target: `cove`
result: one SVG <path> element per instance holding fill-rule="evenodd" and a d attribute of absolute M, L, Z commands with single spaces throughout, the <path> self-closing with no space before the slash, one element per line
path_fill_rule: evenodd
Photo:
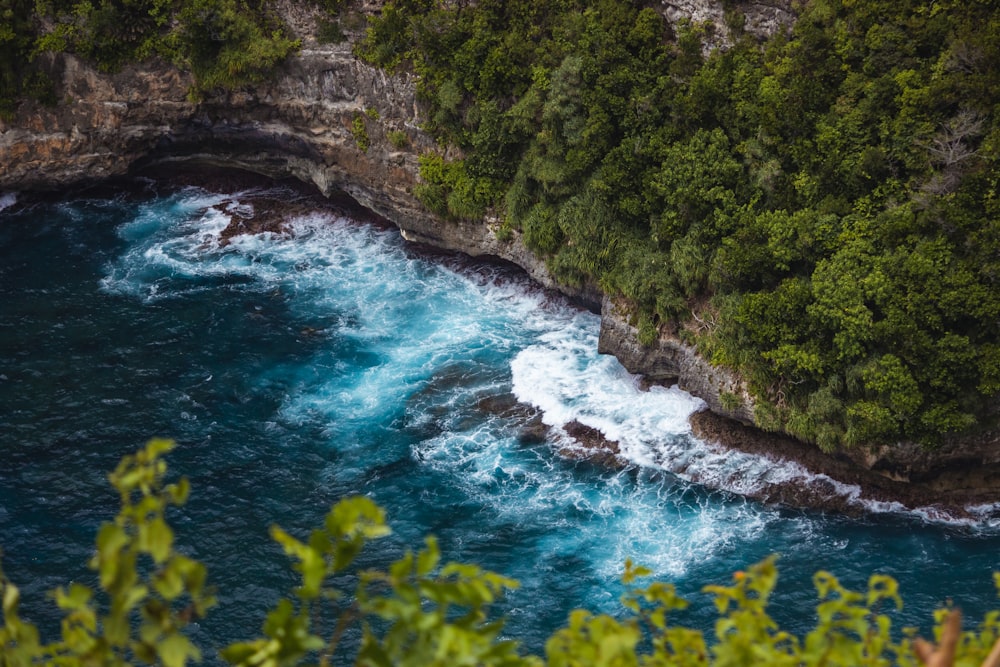
<path fill-rule="evenodd" d="M 184 552 L 205 562 L 221 601 L 193 636 L 212 661 L 212 649 L 256 634 L 267 609 L 295 583 L 285 558 L 266 535 L 272 523 L 302 536 L 343 495 L 365 493 L 386 508 L 395 536 L 362 564 L 386 564 L 434 533 L 447 559 L 469 561 L 518 579 L 523 584 L 500 605 L 509 633 L 535 653 L 575 606 L 616 614 L 623 563 L 629 557 L 677 585 L 693 605 L 675 620 L 709 631 L 715 614 L 700 586 L 728 581 L 731 572 L 777 552 L 781 577 L 771 611 L 790 631 L 811 627 L 815 597 L 810 576 L 823 567 L 857 590 L 873 571 L 899 578 L 905 605 L 895 624 L 928 627 L 932 610 L 952 598 L 972 620 L 997 604 L 990 573 L 1000 567 L 1000 529 L 988 522 L 948 525 L 911 514 L 872 511 L 854 518 L 762 505 L 739 496 L 739 483 L 760 476 L 745 459 L 713 451 L 691 436 L 687 419 L 700 402 L 674 388 L 644 388 L 612 358 L 597 354 L 598 317 L 538 287 L 510 268 L 427 252 L 404 243 L 397 231 L 283 185 L 252 182 L 200 187 L 143 181 L 52 200 L 4 197 L 0 218 L 0 533 L 4 572 L 23 589 L 24 613 L 51 635 L 59 619 L 45 592 L 71 581 L 93 582 L 85 566 L 98 525 L 112 516 L 117 502 L 104 477 L 120 457 L 153 436 L 172 437 L 181 445 L 169 458 L 172 472 L 192 479 L 192 500 L 170 517 Z M 628 465 L 614 469 L 559 454 L 576 446 L 563 425 L 576 420 L 618 441 Z M 224 239 L 223 233 L 235 216 L 253 221 L 276 210 L 293 211 L 286 227 Z M 694 484 L 683 471 L 696 465 L 702 478 L 726 483 Z"/>

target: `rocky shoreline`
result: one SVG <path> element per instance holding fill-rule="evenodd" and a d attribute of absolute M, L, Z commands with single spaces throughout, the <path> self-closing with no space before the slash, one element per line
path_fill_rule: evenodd
<path fill-rule="evenodd" d="M 1000 517 L 997 488 L 1000 483 L 1000 472 L 993 466 L 952 467 L 943 469 L 929 479 L 917 481 L 902 481 L 859 465 L 845 455 L 829 455 L 810 445 L 778 433 L 769 433 L 706 410 L 693 414 L 690 420 L 694 436 L 710 443 L 717 443 L 729 450 L 765 457 L 779 465 L 795 464 L 808 472 L 813 482 L 762 487 L 753 497 L 763 502 L 852 514 L 868 511 L 912 511 L 932 520 L 973 522 Z"/>
<path fill-rule="evenodd" d="M 616 356 L 628 370 L 656 383 L 675 384 L 704 400 L 710 410 L 691 419 L 697 437 L 737 451 L 795 463 L 811 473 L 860 490 L 846 502 L 830 500 L 824 491 L 763 488 L 747 494 L 763 501 L 852 513 L 860 502 L 887 503 L 910 509 L 932 507 L 958 518 L 975 515 L 968 507 L 1000 502 L 1000 430 L 948 443 L 933 452 L 898 442 L 875 451 L 845 451 L 829 456 L 805 444 L 753 428 L 753 401 L 738 375 L 710 365 L 693 347 L 665 333 L 653 346 L 642 346 L 626 312 L 592 285 L 570 288 L 557 284 L 541 259 L 530 252 L 515 232 L 512 238 L 497 236 L 500 220 L 462 221 L 440 219 L 424 209 L 412 192 L 419 181 L 418 155 L 442 149 L 420 130 L 421 117 L 412 74 L 388 75 L 354 58 L 349 43 L 322 46 L 307 38 L 301 53 L 286 63 L 277 77 L 253 90 L 224 94 L 195 105 L 186 98 L 191 78 L 158 61 L 129 67 L 114 75 L 98 73 L 71 56 L 54 57 L 49 65 L 61 83 L 58 108 L 24 104 L 13 120 L 0 121 L 0 191 L 38 191 L 139 173 L 178 173 L 200 164 L 216 170 L 233 168 L 275 179 L 291 179 L 315 195 L 397 227 L 407 241 L 480 258 L 497 258 L 521 267 L 534 281 L 602 313 L 599 351 Z M 350 129 L 358 118 L 364 122 L 371 146 L 360 147 Z M 259 220 L 236 216 L 230 233 L 253 232 Z M 306 35 L 312 28 L 307 16 L 290 22 Z M 406 137 L 404 147 L 388 140 L 390 134 Z"/>
<path fill-rule="evenodd" d="M 672 471 L 693 482 L 769 504 L 858 516 L 870 511 L 915 512 L 928 520 L 973 523 L 1000 519 L 1000 465 L 995 463 L 964 465 L 953 456 L 938 472 L 911 451 L 909 464 L 921 472 L 894 470 L 878 470 L 843 453 L 834 456 L 782 434 L 764 432 L 746 422 L 746 413 L 704 409 L 690 417 L 693 436 L 720 450 L 751 455 L 776 468 L 791 466 L 794 472 L 778 482 L 751 482 L 738 488 L 685 471 Z M 230 214 L 231 223 L 221 235 L 223 243 L 240 234 L 283 233 L 288 217 L 320 208 L 335 208 L 367 223 L 386 228 L 396 226 L 341 193 L 321 194 L 312 184 L 293 179 L 278 180 L 257 173 L 195 162 L 171 162 L 124 179 L 115 177 L 81 189 L 80 194 L 163 192 L 191 185 L 227 192 L 260 191 L 239 199 L 241 204 L 253 203 L 249 210 L 227 208 L 229 201 L 216 205 Z M 738 380 L 721 369 L 714 369 L 690 351 L 667 340 L 647 349 L 637 344 L 634 332 L 608 299 L 603 299 L 600 350 L 615 356 L 646 385 L 675 384 L 699 397 L 734 388 Z M 620 454 L 619 445 L 592 427 L 573 421 L 560 427 L 571 442 L 561 442 L 554 451 L 561 457 L 611 469 L 623 469 L 632 464 Z M 536 409 L 519 403 L 512 397 L 498 397 L 480 410 L 514 414 L 524 422 L 519 440 L 531 446 L 546 441 L 552 428 L 543 424 Z M 490 261 L 490 256 L 475 256 L 418 242 L 414 249 L 463 264 Z M 28 193 L 15 206 L 28 206 L 44 192 Z M 979 457 L 989 451 L 989 442 L 979 444 Z M 571 293 L 581 307 L 597 308 Z M 521 272 L 522 267 L 506 262 Z"/>
<path fill-rule="evenodd" d="M 690 481 L 718 491 L 731 492 L 764 504 L 854 516 L 882 513 L 910 514 L 928 521 L 954 524 L 975 525 L 1000 521 L 1000 504 L 995 493 L 985 490 L 997 486 L 997 472 L 978 468 L 969 470 L 955 469 L 950 472 L 951 479 L 928 483 L 899 481 L 860 466 L 845 457 L 829 456 L 815 447 L 776 433 L 765 433 L 753 427 L 705 409 L 691 415 L 692 434 L 711 448 L 716 448 L 726 455 L 748 455 L 755 460 L 757 472 L 766 467 L 785 470 L 777 481 L 751 471 L 729 479 L 733 484 L 719 483 L 718 477 L 683 469 L 671 471 Z M 621 455 L 619 443 L 608 439 L 598 430 L 576 421 L 561 426 L 573 443 L 559 445 L 555 452 L 565 459 L 588 462 L 607 469 L 620 470 L 632 465 Z"/>

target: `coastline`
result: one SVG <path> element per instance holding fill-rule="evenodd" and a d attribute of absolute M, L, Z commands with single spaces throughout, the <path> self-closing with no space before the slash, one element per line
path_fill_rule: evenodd
<path fill-rule="evenodd" d="M 779 433 L 771 433 L 707 408 L 691 414 L 689 421 L 693 435 L 709 447 L 754 457 L 761 465 L 783 470 L 780 480 L 752 482 L 739 488 L 690 474 L 690 481 L 766 504 L 852 516 L 882 513 L 910 514 L 932 522 L 973 525 L 1000 522 L 1000 465 L 946 466 L 935 472 L 923 472 L 919 480 L 894 479 L 889 471 L 880 472 L 843 452 L 828 455 L 812 445 Z M 281 230 L 286 212 L 314 206 L 333 207 L 383 229 L 394 228 L 406 237 L 404 229 L 340 192 L 322 193 L 314 184 L 292 177 L 283 179 L 239 168 L 190 161 L 162 164 L 143 168 L 135 173 L 79 186 L 79 195 L 99 195 L 119 186 L 131 193 L 171 190 L 191 185 L 233 191 L 286 186 L 296 199 L 285 207 L 267 193 L 258 198 L 262 208 L 250 220 L 235 216 L 222 237 Z M 556 449 L 559 456 L 608 468 L 622 468 L 631 465 L 619 455 L 618 444 L 594 429 L 575 422 L 563 426 L 579 447 Z M 577 296 L 541 283 L 518 263 L 489 254 L 478 256 L 425 241 L 406 241 L 418 253 L 477 264 L 498 262 L 520 272 L 544 289 L 551 289 L 583 309 L 598 310 Z M 670 384 L 662 378 L 628 366 L 643 386 Z M 14 206 L 28 206 L 42 191 L 28 191 L 16 196 Z M 609 320 L 606 306 L 602 313 L 602 331 Z M 611 350 L 600 350 L 627 362 Z"/>
<path fill-rule="evenodd" d="M 769 433 L 703 409 L 690 417 L 693 434 L 700 439 L 734 451 L 760 456 L 782 465 L 793 464 L 801 467 L 817 480 L 814 484 L 764 486 L 752 497 L 763 502 L 842 513 L 849 515 L 873 511 L 913 513 L 932 521 L 979 523 L 1000 518 L 1000 498 L 995 490 L 999 472 L 992 466 L 978 466 L 965 470 L 946 468 L 930 479 L 919 481 L 902 481 L 861 466 L 843 454 L 835 455 L 826 454 L 814 446 L 778 433 Z"/>

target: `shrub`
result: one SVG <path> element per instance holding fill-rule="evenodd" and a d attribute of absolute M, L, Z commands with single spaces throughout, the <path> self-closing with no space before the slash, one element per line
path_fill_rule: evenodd
<path fill-rule="evenodd" d="M 318 22 L 316 38 L 319 43 L 324 44 L 338 44 L 346 40 L 346 36 L 339 21 L 335 19 L 323 19 Z"/>
<path fill-rule="evenodd" d="M 387 133 L 387 138 L 390 144 L 395 148 L 400 150 L 406 147 L 409 141 L 407 133 L 401 130 L 392 130 Z"/>
<path fill-rule="evenodd" d="M 371 143 L 368 133 L 364 117 L 362 114 L 356 114 L 352 121 L 350 130 L 358 148 L 363 152 L 367 152 Z"/>

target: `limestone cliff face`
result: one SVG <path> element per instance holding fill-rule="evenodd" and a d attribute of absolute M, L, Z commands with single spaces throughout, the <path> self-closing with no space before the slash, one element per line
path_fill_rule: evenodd
<path fill-rule="evenodd" d="M 607 296 L 602 301 L 599 352 L 615 355 L 629 372 L 641 374 L 651 381 L 667 384 L 678 384 L 681 388 L 702 399 L 713 413 L 747 424 L 754 424 L 753 402 L 742 379 L 729 370 L 711 365 L 691 347 L 674 336 L 664 334 L 652 345 L 643 345 L 639 342 L 638 329 L 629 322 L 627 311 Z"/>
<path fill-rule="evenodd" d="M 185 98 L 191 81 L 188 76 L 162 63 L 147 63 L 141 66 L 131 66 L 112 76 L 100 74 L 73 57 L 57 56 L 48 59 L 47 68 L 61 83 L 58 92 L 59 103 L 54 109 L 25 103 L 11 123 L 0 122 L 0 189 L 10 190 L 55 188 L 66 184 L 100 180 L 124 172 L 132 162 L 147 154 L 178 121 L 193 114 L 196 107 Z"/>

